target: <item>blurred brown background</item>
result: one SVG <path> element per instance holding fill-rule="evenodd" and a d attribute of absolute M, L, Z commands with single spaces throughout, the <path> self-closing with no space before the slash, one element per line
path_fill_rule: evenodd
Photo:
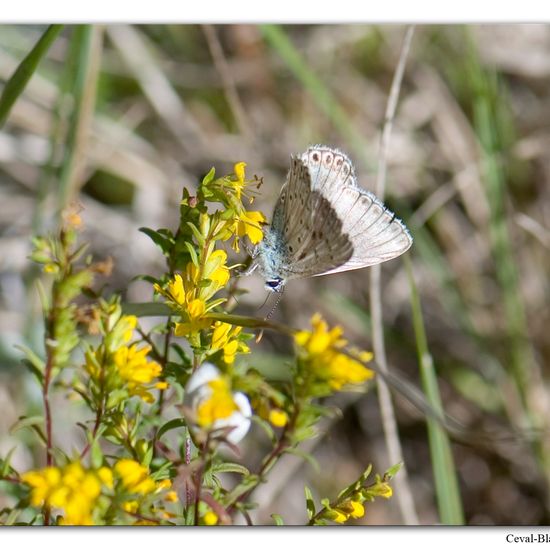
<path fill-rule="evenodd" d="M 378 143 L 389 91 L 406 28 L 402 26 L 340 25 L 248 26 L 232 25 L 212 27 L 168 25 L 95 27 L 87 73 L 79 73 L 78 52 L 71 54 L 72 27 L 64 29 L 15 105 L 0 135 L 0 455 L 18 444 L 13 465 L 23 470 L 32 467 L 31 437 L 8 434 L 19 415 L 40 412 L 40 394 L 21 365 L 16 343 L 41 349 L 42 320 L 34 282 L 38 274 L 27 259 L 33 234 L 51 229 L 58 204 L 76 197 L 83 206 L 84 236 L 96 258 L 114 257 L 115 266 L 107 291 L 122 291 L 126 301 L 150 301 L 151 285 L 132 279 L 138 274 L 162 274 L 164 263 L 160 253 L 138 227 L 175 227 L 182 186 L 192 187 L 214 165 L 218 174 L 231 173 L 234 161 L 247 161 L 247 175 L 263 176 L 262 194 L 257 204 L 269 217 L 291 157 L 317 142 L 338 147 L 351 156 L 361 186 L 374 190 Z M 550 221 L 550 25 L 502 25 L 498 26 L 421 26 L 415 29 L 389 148 L 386 203 L 408 226 L 416 242 L 410 252 L 421 300 L 428 339 L 447 412 L 466 425 L 496 437 L 453 444 L 467 524 L 549 524 L 548 409 Z M 286 459 L 257 494 L 257 521 L 270 522 L 269 513 L 281 513 L 290 524 L 305 519 L 303 484 L 308 484 L 317 495 L 332 497 L 372 462 L 377 472 L 389 468 L 375 391 L 364 395 L 340 395 L 334 402 L 342 408 L 344 418 L 327 423 L 313 450 L 322 467 L 320 473 L 297 459 Z M 316 310 L 343 326 L 349 339 L 366 349 L 371 348 L 367 269 L 290 283 L 274 317 L 303 328 Z M 391 369 L 417 383 L 418 368 L 407 277 L 401 258 L 383 266 L 382 287 L 387 354 Z M 401 441 L 421 524 L 438 521 L 424 416 L 398 393 L 395 397 Z M 37 26 L 1 26 L 0 31 L 0 85 L 6 81 L 45 29 Z M 246 360 L 276 377 L 292 350 L 289 342 L 267 334 Z M 265 315 L 263 281 L 256 275 L 240 283 L 249 293 L 240 298 L 237 313 Z M 369 505 L 363 524 L 398 524 L 401 519 L 394 499 Z M 84 79 L 81 116 L 73 146 L 75 165 L 66 173 L 78 77 Z M 253 466 L 266 443 L 259 432 L 248 440 L 244 461 Z M 521 430 L 530 414 L 535 420 L 525 436 L 500 436 Z"/>

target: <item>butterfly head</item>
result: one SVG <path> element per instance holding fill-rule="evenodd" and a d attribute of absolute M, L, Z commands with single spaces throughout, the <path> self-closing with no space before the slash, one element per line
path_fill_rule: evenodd
<path fill-rule="evenodd" d="M 278 293 L 282 292 L 283 289 L 285 284 L 285 280 L 280 277 L 274 277 L 272 278 L 266 279 L 265 284 L 265 288 L 270 291 Z"/>

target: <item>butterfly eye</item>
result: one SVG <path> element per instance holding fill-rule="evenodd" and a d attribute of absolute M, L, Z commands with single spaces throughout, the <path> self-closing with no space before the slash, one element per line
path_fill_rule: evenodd
<path fill-rule="evenodd" d="M 279 292 L 283 286 L 284 284 L 283 280 L 281 278 L 277 277 L 277 278 L 267 280 L 265 284 L 266 288 L 274 292 Z"/>

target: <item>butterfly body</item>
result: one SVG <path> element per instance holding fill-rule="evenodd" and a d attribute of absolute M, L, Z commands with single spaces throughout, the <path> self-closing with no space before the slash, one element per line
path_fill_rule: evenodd
<path fill-rule="evenodd" d="M 279 292 L 289 279 L 311 277 L 366 267 L 397 257 L 411 247 L 412 239 L 406 227 L 373 194 L 357 186 L 352 164 L 344 153 L 325 146 L 317 145 L 310 148 L 300 156 L 292 158 L 290 170 L 275 207 L 272 222 L 256 251 L 255 263 L 266 280 L 266 288 Z"/>

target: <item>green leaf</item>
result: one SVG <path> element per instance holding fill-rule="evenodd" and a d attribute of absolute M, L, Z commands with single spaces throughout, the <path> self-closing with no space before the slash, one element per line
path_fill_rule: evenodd
<path fill-rule="evenodd" d="M 306 506 L 308 517 L 311 521 L 312 517 L 316 514 L 315 504 L 312 493 L 308 486 L 305 486 L 304 488 L 306 500 Z"/>
<path fill-rule="evenodd" d="M 39 381 L 42 381 L 43 374 L 45 366 L 45 361 L 41 358 L 32 350 L 28 347 L 23 345 L 15 345 L 14 347 L 24 353 L 28 362 L 26 362 L 26 366 L 35 374 Z"/>
<path fill-rule="evenodd" d="M 3 525 L 10 526 L 10 525 L 14 525 L 17 519 L 21 514 L 24 511 L 21 509 L 14 508 L 8 515 L 6 519 L 4 520 Z"/>
<path fill-rule="evenodd" d="M 31 417 L 22 417 L 11 427 L 10 433 L 13 434 L 20 430 L 25 428 L 29 428 L 37 434 L 39 438 L 42 443 L 46 444 L 46 437 L 42 429 L 42 427 L 44 420 L 42 416 L 33 416 Z"/>
<path fill-rule="evenodd" d="M 255 487 L 258 483 L 259 479 L 257 475 L 251 475 L 244 479 L 229 492 L 225 496 L 224 500 L 226 506 L 230 506 L 234 502 L 242 495 L 248 492 L 251 488 Z"/>
<path fill-rule="evenodd" d="M 3 126 L 13 106 L 17 99 L 22 93 L 31 77 L 36 71 L 38 65 L 62 30 L 64 25 L 50 25 L 29 53 L 19 65 L 4 87 L 0 100 L 0 128 Z"/>
<path fill-rule="evenodd" d="M 193 246 L 190 242 L 186 241 L 184 244 L 187 249 L 189 252 L 191 259 L 193 263 L 198 270 L 199 267 L 199 262 L 196 251 L 195 250 Z"/>
<path fill-rule="evenodd" d="M 96 469 L 98 469 L 102 466 L 104 458 L 100 443 L 96 439 L 91 445 L 91 450 L 90 454 L 91 462 L 91 466 Z"/>
<path fill-rule="evenodd" d="M 389 480 L 393 479 L 398 472 L 402 467 L 404 463 L 397 463 L 397 464 L 389 468 L 384 474 L 384 478 L 388 480 Z"/>
<path fill-rule="evenodd" d="M 277 526 L 284 526 L 284 521 L 281 515 L 277 514 L 272 514 L 271 516 Z"/>
<path fill-rule="evenodd" d="M 155 446 L 151 445 L 147 448 L 147 450 L 142 459 L 141 458 L 141 463 L 145 465 L 149 466 L 153 458 L 154 451 L 154 447 Z"/>
<path fill-rule="evenodd" d="M 115 389 L 109 393 L 105 406 L 107 410 L 111 409 L 116 407 L 129 398 L 129 395 L 127 389 Z"/>
<path fill-rule="evenodd" d="M 202 181 L 202 185 L 205 186 L 206 186 L 215 179 L 215 169 L 216 168 L 212 167 L 209 172 L 205 175 Z"/>
<path fill-rule="evenodd" d="M 157 231 L 151 229 L 146 227 L 142 227 L 138 230 L 148 236 L 161 250 L 163 254 L 168 255 L 174 243 L 174 241 L 164 236 Z"/>
<path fill-rule="evenodd" d="M 369 465 L 364 471 L 359 478 L 358 481 L 359 484 L 363 484 L 367 479 L 372 471 L 372 464 L 369 464 Z M 397 465 L 397 469 L 396 472 L 400 467 L 400 465 Z M 391 468 L 395 468 L 395 465 L 394 467 Z"/>
<path fill-rule="evenodd" d="M 152 285 L 157 284 L 162 285 L 162 284 L 161 280 L 149 275 L 143 274 L 139 275 L 137 275 L 132 278 L 132 281 L 136 281 L 141 280 L 145 281 L 151 284 Z"/>
<path fill-rule="evenodd" d="M 1 468 L 0 469 L 0 477 L 3 477 L 9 474 L 9 473 L 12 469 L 10 464 L 11 462 L 11 458 L 17 447 L 12 447 L 4 459 L 0 459 Z"/>
<path fill-rule="evenodd" d="M 191 365 L 191 360 L 187 353 L 185 351 L 179 344 L 173 343 L 172 342 L 171 347 L 178 355 L 182 362 L 184 367 L 190 367 Z"/>
<path fill-rule="evenodd" d="M 320 473 L 321 469 L 318 461 L 310 454 L 300 449 L 294 448 L 288 448 L 285 452 L 299 457 L 305 460 L 314 468 L 316 472 Z"/>
<path fill-rule="evenodd" d="M 35 416 L 27 417 L 24 416 L 19 418 L 19 419 L 11 428 L 9 433 L 14 434 L 18 431 L 25 428 L 32 427 L 38 425 L 42 425 L 44 422 L 44 417 L 39 415 Z"/>
<path fill-rule="evenodd" d="M 186 222 L 189 227 L 191 230 L 197 241 L 197 242 L 201 247 L 204 246 L 204 238 L 197 227 L 191 222 Z"/>
<path fill-rule="evenodd" d="M 167 432 L 171 430 L 187 426 L 187 421 L 183 418 L 177 418 L 170 420 L 164 424 L 160 427 L 156 434 L 156 439 L 158 440 Z"/>
<path fill-rule="evenodd" d="M 272 443 L 274 443 L 278 440 L 271 425 L 265 420 L 257 416 L 252 416 L 252 421 L 256 424 L 261 428 L 262 428 Z"/>
<path fill-rule="evenodd" d="M 246 476 L 250 475 L 250 471 L 245 467 L 241 464 L 235 463 L 225 462 L 227 463 L 222 463 L 212 466 L 211 471 L 213 473 L 238 473 Z"/>

